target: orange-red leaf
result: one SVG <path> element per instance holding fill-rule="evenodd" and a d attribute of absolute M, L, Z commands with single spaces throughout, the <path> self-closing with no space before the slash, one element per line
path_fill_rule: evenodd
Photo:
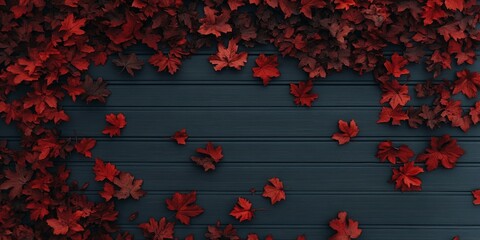
<path fill-rule="evenodd" d="M 270 184 L 266 184 L 264 187 L 264 191 L 262 195 L 263 197 L 270 198 L 271 203 L 272 205 L 282 200 L 286 199 L 283 183 L 279 178 L 274 177 L 268 180 Z"/>
<path fill-rule="evenodd" d="M 234 207 L 230 213 L 230 215 L 234 217 L 240 221 L 240 222 L 247 221 L 251 221 L 254 215 L 255 209 L 252 208 L 252 203 L 248 200 L 244 198 L 239 197 L 237 202 Z"/>
<path fill-rule="evenodd" d="M 178 220 L 184 224 L 189 225 L 190 223 L 190 219 L 199 215 L 205 211 L 201 207 L 195 204 L 196 200 L 196 192 L 194 191 L 186 194 L 175 192 L 172 198 L 166 199 L 167 208 L 172 211 L 177 211 L 175 216 Z"/>
<path fill-rule="evenodd" d="M 336 140 L 341 145 L 348 143 L 352 138 L 357 136 L 359 132 L 359 129 L 355 121 L 356 120 L 352 120 L 348 123 L 342 120 L 339 120 L 338 125 L 339 128 L 341 132 L 335 133 L 332 135 L 332 139 Z"/>

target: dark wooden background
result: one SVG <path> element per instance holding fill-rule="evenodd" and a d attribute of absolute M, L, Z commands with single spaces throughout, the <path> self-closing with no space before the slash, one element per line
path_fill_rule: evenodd
<path fill-rule="evenodd" d="M 358 220 L 363 231 L 361 239 L 372 240 L 445 240 L 459 234 L 462 240 L 480 239 L 480 207 L 473 206 L 470 191 L 480 187 L 480 127 L 473 127 L 467 134 L 446 126 L 434 131 L 423 128 L 414 130 L 405 126 L 395 127 L 385 124 L 376 124 L 380 106 L 379 101 L 381 92 L 371 74 L 359 75 L 350 71 L 334 74 L 324 80 L 316 81 L 314 90 L 320 98 L 309 108 L 295 106 L 289 91 L 289 83 L 307 79 L 307 75 L 299 69 L 295 60 L 279 58 L 281 77 L 274 79 L 268 87 L 264 87 L 259 79 L 253 78 L 251 69 L 259 53 L 274 54 L 272 46 L 249 50 L 248 64 L 240 71 L 227 69 L 216 73 L 207 59 L 216 49 L 204 50 L 184 62 L 179 72 L 172 76 L 158 72 L 147 63 L 133 78 L 110 62 L 106 66 L 92 68 L 89 74 L 106 79 L 112 94 L 106 105 L 65 102 L 64 107 L 72 119 L 61 127 L 64 136 L 93 137 L 98 141 L 92 155 L 115 164 L 121 170 L 132 172 L 138 178 L 143 179 L 147 195 L 138 201 L 130 200 L 118 202 L 121 228 L 135 233 L 138 240 L 143 238 L 136 225 L 150 218 L 172 217 L 173 212 L 167 210 L 163 201 L 174 192 L 198 191 L 198 204 L 206 209 L 204 214 L 192 220 L 192 226 L 177 225 L 176 232 L 180 238 L 192 232 L 201 240 L 208 226 L 220 220 L 224 223 L 234 223 L 244 237 L 249 231 L 262 235 L 273 234 L 276 239 L 292 239 L 299 234 L 305 234 L 310 239 L 326 239 L 334 232 L 328 228 L 328 221 L 336 216 L 337 211 L 347 211 L 352 218 Z M 448 133 L 459 139 L 459 144 L 467 151 L 454 170 L 440 170 L 420 175 L 424 183 L 422 192 L 406 193 L 394 191 L 394 185 L 388 182 L 391 175 L 391 166 L 375 158 L 377 143 L 389 139 L 399 144 L 408 144 L 417 154 L 428 146 L 430 137 Z M 189 159 L 197 147 L 204 147 L 207 141 L 222 145 L 225 157 L 214 172 L 205 173 Z M 101 185 L 95 183 L 92 170 L 93 160 L 74 155 L 68 164 L 72 171 L 72 179 L 91 183 L 87 193 L 97 199 Z M 252 222 L 240 224 L 228 214 L 239 196 L 248 197 L 256 207 L 269 209 L 257 213 Z M 329 138 L 336 131 L 338 119 L 355 119 L 360 128 L 359 136 L 346 146 L 339 146 Z M 259 196 L 267 179 L 275 176 L 281 178 L 286 186 L 287 200 L 271 208 L 269 201 Z M 100 133 L 105 125 L 105 114 L 112 113 L 125 113 L 128 124 L 120 137 L 110 138 Z M 407 81 L 413 97 L 413 86 L 431 76 L 422 65 L 410 65 L 411 79 Z M 190 137 L 186 146 L 178 146 L 168 138 L 180 128 L 186 128 Z M 15 130 L 2 124 L 0 137 L 18 141 Z M 140 47 L 130 49 L 146 62 L 151 53 Z M 139 218 L 131 223 L 127 219 L 129 214 L 139 210 Z M 429 101 L 414 99 L 409 104 L 417 106 Z M 249 191 L 253 187 L 259 191 L 258 196 L 252 196 Z M 452 80 L 455 71 L 449 71 L 445 76 Z M 465 106 L 470 107 L 474 101 L 465 101 Z M 479 62 L 470 68 L 479 69 Z"/>

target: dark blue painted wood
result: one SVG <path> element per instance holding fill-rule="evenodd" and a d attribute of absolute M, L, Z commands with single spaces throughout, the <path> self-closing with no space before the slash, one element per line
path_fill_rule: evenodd
<path fill-rule="evenodd" d="M 307 79 L 305 73 L 298 69 L 296 60 L 280 58 L 281 77 L 273 80 L 270 86 L 264 87 L 250 72 L 258 53 L 275 53 L 273 47 L 250 49 L 249 61 L 243 71 L 227 70 L 216 73 L 206 59 L 215 49 L 206 49 L 184 62 L 180 71 L 174 76 L 157 72 L 148 64 L 133 78 L 110 62 L 105 66 L 89 69 L 92 75 L 106 79 L 113 94 L 106 105 L 75 103 L 66 100 L 63 104 L 72 121 L 60 126 L 64 136 L 81 137 L 95 137 L 98 141 L 92 155 L 117 164 L 120 170 L 131 171 L 136 177 L 144 179 L 144 188 L 149 193 L 139 201 L 118 201 L 122 229 L 132 231 L 141 240 L 141 234 L 135 225 L 150 218 L 170 217 L 172 213 L 165 208 L 164 200 L 175 191 L 198 190 L 198 203 L 206 209 L 205 213 L 192 221 L 192 226 L 177 226 L 176 231 L 180 237 L 194 232 L 199 240 L 209 225 L 215 224 L 216 220 L 237 225 L 241 234 L 256 232 L 263 236 L 271 233 L 278 239 L 292 239 L 298 234 L 305 233 L 309 239 L 327 239 L 332 233 L 327 224 L 340 210 L 346 210 L 365 229 L 361 239 L 374 240 L 433 240 L 450 239 L 455 235 L 460 235 L 462 240 L 480 240 L 480 207 L 473 206 L 470 191 L 480 186 L 480 128 L 474 127 L 467 133 L 446 126 L 434 131 L 424 128 L 414 130 L 404 126 L 396 127 L 376 123 L 379 111 L 380 90 L 369 73 L 361 76 L 347 70 L 316 82 L 314 91 L 321 95 L 312 109 L 294 106 L 287 84 Z M 399 144 L 407 144 L 418 154 L 428 145 L 429 137 L 446 133 L 454 135 L 466 152 L 454 170 L 441 170 L 423 174 L 424 191 L 419 193 L 403 193 L 394 191 L 392 184 L 388 182 L 391 172 L 389 164 L 380 162 L 375 158 L 376 146 L 380 141 L 390 139 Z M 215 172 L 205 173 L 188 159 L 198 147 L 203 147 L 208 140 L 223 146 L 225 156 Z M 91 184 L 86 193 L 93 199 L 97 199 L 101 186 L 93 181 L 93 160 L 74 154 L 67 162 L 72 170 L 72 179 Z M 271 208 L 268 201 L 259 196 L 252 196 L 249 191 L 252 186 L 260 191 L 268 178 L 274 176 L 284 179 L 287 191 L 287 200 Z M 228 213 L 239 195 L 252 199 L 256 207 L 269 209 L 258 213 L 252 222 L 239 224 Z M 339 146 L 329 138 L 336 131 L 338 119 L 355 119 L 360 127 L 360 136 L 347 145 Z M 119 138 L 109 138 L 101 134 L 105 122 L 104 116 L 112 112 L 124 112 L 129 123 Z M 414 95 L 413 86 L 432 76 L 419 65 L 410 65 L 411 79 L 402 81 L 410 86 L 410 94 Z M 180 128 L 187 128 L 191 137 L 186 146 L 177 146 L 168 137 Z M 1 122 L 0 137 L 9 139 L 12 146 L 19 145 L 15 130 Z M 141 59 L 147 60 L 149 51 L 137 46 L 129 51 L 139 53 Z M 139 218 L 132 223 L 127 220 L 129 214 L 139 210 Z M 410 103 L 417 106 L 430 101 L 413 98 Z M 477 100 L 464 101 L 463 106 L 467 109 Z M 443 76 L 453 80 L 454 71 L 448 71 Z M 471 69 L 479 69 L 480 63 L 476 63 Z"/>

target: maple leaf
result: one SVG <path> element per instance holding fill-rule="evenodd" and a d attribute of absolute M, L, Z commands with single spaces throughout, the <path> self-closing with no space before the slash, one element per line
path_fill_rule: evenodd
<path fill-rule="evenodd" d="M 99 193 L 101 197 L 105 199 L 106 201 L 110 201 L 113 197 L 115 194 L 115 189 L 114 185 L 108 182 L 105 182 L 103 187 L 103 191 L 102 191 Z"/>
<path fill-rule="evenodd" d="M 410 158 L 414 157 L 414 152 L 406 145 L 402 145 L 399 147 L 394 147 L 392 142 L 388 140 L 389 141 L 384 141 L 380 143 L 379 143 L 376 157 L 380 159 L 383 162 L 387 160 L 391 163 L 393 164 L 397 164 L 397 159 L 404 163 L 408 162 Z"/>
<path fill-rule="evenodd" d="M 445 5 L 447 9 L 453 10 L 457 10 L 462 11 L 464 8 L 464 1 L 466 0 L 445 0 Z"/>
<path fill-rule="evenodd" d="M 120 130 L 124 128 L 127 124 L 125 116 L 121 113 L 120 113 L 116 115 L 112 113 L 107 115 L 106 116 L 106 120 L 110 125 L 105 127 L 102 133 L 105 134 L 109 135 L 111 137 L 116 136 L 120 136 Z"/>
<path fill-rule="evenodd" d="M 57 218 L 51 218 L 46 220 L 47 224 L 54 230 L 53 233 L 55 235 L 64 235 L 70 232 L 73 233 L 79 232 L 85 229 L 77 222 L 83 215 L 82 211 L 78 211 L 72 212 L 72 210 L 62 207 L 57 209 Z"/>
<path fill-rule="evenodd" d="M 170 138 L 177 142 L 177 144 L 181 145 L 185 145 L 186 143 L 186 139 L 189 137 L 187 133 L 185 128 L 175 132 L 175 134 Z"/>
<path fill-rule="evenodd" d="M 210 240 L 239 240 L 241 239 L 238 235 L 236 230 L 232 224 L 228 224 L 224 229 L 220 229 L 220 225 L 221 225 L 220 221 L 217 221 L 216 225 L 212 226 L 208 226 L 208 231 L 205 235 L 206 238 Z"/>
<path fill-rule="evenodd" d="M 166 56 L 160 51 L 155 54 L 149 58 L 149 63 L 157 67 L 159 72 L 166 70 L 172 75 L 176 72 L 178 71 L 179 67 L 181 64 L 180 58 L 170 53 L 168 54 L 170 55 Z"/>
<path fill-rule="evenodd" d="M 191 156 L 191 160 L 197 164 L 198 165 L 203 167 L 205 172 L 209 171 L 210 170 L 215 170 L 215 161 L 210 157 L 203 157 Z"/>
<path fill-rule="evenodd" d="M 477 89 L 480 85 L 480 74 L 476 72 L 470 72 L 470 71 L 466 69 L 456 73 L 457 77 L 457 80 L 455 80 L 452 94 L 456 94 L 460 92 L 461 92 L 469 98 L 473 98 L 477 96 Z"/>
<path fill-rule="evenodd" d="M 134 76 L 134 71 L 132 70 L 140 70 L 144 64 L 144 62 L 138 59 L 135 53 L 131 53 L 130 55 L 126 56 L 120 53 L 119 54 L 119 58 L 111 61 L 117 66 L 122 67 L 122 71 L 125 70 L 132 76 Z"/>
<path fill-rule="evenodd" d="M 92 154 L 90 150 L 95 147 L 96 143 L 96 140 L 92 138 L 82 138 L 79 142 L 75 144 L 75 148 L 77 152 L 83 154 L 84 156 L 89 158 L 92 157 Z"/>
<path fill-rule="evenodd" d="M 283 183 L 279 178 L 274 177 L 268 180 L 270 184 L 266 184 L 264 187 L 264 191 L 262 195 L 263 197 L 270 198 L 271 204 L 273 205 L 278 202 L 286 199 Z"/>
<path fill-rule="evenodd" d="M 85 89 L 83 88 L 79 78 L 71 78 L 67 79 L 67 84 L 61 85 L 63 86 L 61 87 L 67 91 L 69 96 L 72 98 L 73 102 L 77 101 L 76 100 L 76 97 L 81 95 L 85 93 Z"/>
<path fill-rule="evenodd" d="M 390 121 L 392 121 L 392 125 L 400 125 L 402 120 L 408 120 L 409 118 L 407 114 L 408 113 L 403 112 L 401 106 L 398 106 L 394 109 L 393 109 L 389 107 L 382 107 L 382 109 L 379 115 L 379 120 L 378 118 L 377 123 L 386 123 Z"/>
<path fill-rule="evenodd" d="M 323 8 L 326 6 L 326 2 L 323 0 L 301 0 L 301 7 L 300 12 L 304 14 L 306 18 L 312 19 L 312 8 Z"/>
<path fill-rule="evenodd" d="M 478 190 L 474 190 L 471 192 L 474 198 L 473 203 L 475 205 L 480 205 L 480 189 L 476 189 Z"/>
<path fill-rule="evenodd" d="M 122 172 L 118 175 L 119 176 L 114 178 L 113 182 L 116 186 L 120 188 L 121 189 L 117 191 L 114 196 L 118 198 L 119 199 L 125 199 L 129 197 L 130 196 L 135 199 L 137 200 L 145 195 L 145 191 L 142 190 L 141 187 L 143 180 L 139 179 L 134 180 L 134 176 L 127 172 Z"/>
<path fill-rule="evenodd" d="M 184 194 L 176 192 L 172 198 L 166 199 L 167 208 L 172 211 L 176 211 L 175 217 L 181 222 L 186 225 L 190 225 L 190 219 L 199 215 L 205 211 L 201 207 L 195 204 L 196 198 L 196 192 L 192 190 L 192 192 Z"/>
<path fill-rule="evenodd" d="M 419 154 L 416 160 L 420 162 L 426 162 L 427 170 L 431 171 L 438 168 L 439 163 L 445 168 L 450 169 L 454 167 L 458 159 L 464 154 L 464 150 L 457 144 L 457 140 L 450 137 L 450 135 L 444 135 L 440 137 L 431 137 L 430 148 L 426 149 L 425 153 Z"/>
<path fill-rule="evenodd" d="M 476 124 L 480 121 L 480 101 L 477 101 L 475 104 L 475 106 L 470 108 L 470 110 L 469 114 L 473 123 Z"/>
<path fill-rule="evenodd" d="M 389 102 L 389 103 L 392 108 L 396 108 L 398 106 L 405 106 L 410 99 L 410 97 L 408 93 L 408 86 L 404 85 L 400 85 L 400 83 L 396 80 L 392 80 L 394 81 L 386 81 L 381 83 L 381 87 L 382 91 L 383 91 L 382 96 L 380 103 L 384 103 Z"/>
<path fill-rule="evenodd" d="M 95 160 L 95 164 L 93 168 L 93 169 L 95 176 L 95 181 L 102 181 L 106 179 L 113 182 L 114 179 L 120 172 L 116 167 L 114 164 L 108 163 L 105 164 L 102 159 L 96 158 Z"/>
<path fill-rule="evenodd" d="M 223 157 L 222 151 L 222 147 L 220 146 L 215 147 L 212 142 L 208 142 L 206 146 L 206 148 L 198 148 L 195 150 L 199 153 L 204 154 L 208 156 L 214 160 L 217 164 Z"/>
<path fill-rule="evenodd" d="M 241 222 L 246 221 L 251 221 L 254 215 L 255 209 L 252 208 L 252 203 L 248 200 L 244 198 L 240 197 L 239 197 L 234 207 L 230 213 L 230 215 L 237 219 Z"/>
<path fill-rule="evenodd" d="M 31 179 L 33 175 L 33 171 L 29 170 L 25 167 L 23 167 L 17 164 L 15 167 L 15 172 L 9 169 L 5 169 L 4 173 L 7 180 L 5 180 L 0 184 L 0 188 L 1 190 L 5 190 L 10 189 L 10 191 L 8 195 L 10 199 L 13 199 L 20 196 L 23 190 L 24 185 Z"/>
<path fill-rule="evenodd" d="M 88 75 L 86 75 L 82 86 L 84 90 L 84 97 L 89 104 L 92 101 L 97 100 L 103 103 L 107 102 L 106 101 L 106 97 L 107 97 L 112 93 L 106 88 L 107 84 L 107 83 L 102 80 L 104 79 L 100 78 L 99 78 L 95 81 Z"/>
<path fill-rule="evenodd" d="M 63 41 L 67 41 L 72 35 L 81 35 L 85 34 L 85 31 L 80 28 L 84 27 L 86 22 L 86 19 L 81 19 L 75 20 L 75 16 L 71 13 L 67 15 L 67 16 L 62 22 L 59 31 L 65 31 L 64 35 L 63 36 Z"/>
<path fill-rule="evenodd" d="M 446 121 L 444 117 L 442 117 L 442 109 L 438 104 L 435 108 L 431 109 L 426 105 L 422 105 L 421 109 L 421 113 L 419 113 L 419 116 L 426 120 L 426 124 L 430 129 L 434 129 L 436 127 L 441 123 Z"/>
<path fill-rule="evenodd" d="M 350 142 L 351 138 L 355 137 L 359 134 L 359 129 L 355 121 L 356 120 L 352 120 L 348 123 L 342 120 L 338 120 L 338 126 L 341 132 L 342 133 L 335 133 L 332 135 L 332 139 L 338 141 L 339 144 L 342 145 L 347 143 Z"/>
<path fill-rule="evenodd" d="M 254 77 L 258 77 L 262 79 L 264 86 L 267 86 L 270 81 L 271 81 L 272 77 L 279 77 L 280 73 L 277 67 L 278 67 L 278 63 L 277 56 L 275 55 L 267 56 L 263 54 L 260 54 L 256 59 L 255 61 L 257 65 L 257 66 L 252 68 L 253 74 Z"/>
<path fill-rule="evenodd" d="M 222 33 L 227 33 L 232 31 L 232 27 L 227 23 L 230 18 L 230 11 L 223 10 L 221 14 L 217 16 L 218 11 L 212 8 L 208 7 L 204 7 L 205 17 L 200 20 L 201 25 L 198 30 L 199 34 L 206 35 L 213 34 L 216 38 L 220 37 Z"/>
<path fill-rule="evenodd" d="M 347 10 L 351 7 L 356 5 L 356 4 L 355 0 L 336 0 L 334 1 L 336 5 L 335 9 L 342 9 Z"/>
<path fill-rule="evenodd" d="M 392 179 L 395 183 L 395 189 L 399 189 L 402 191 L 420 191 L 422 182 L 417 176 L 419 174 L 424 172 L 423 168 L 415 166 L 413 161 L 411 161 L 406 163 L 398 169 L 393 169 Z"/>
<path fill-rule="evenodd" d="M 423 8 L 423 12 L 421 14 L 424 19 L 424 24 L 425 26 L 429 25 L 433 23 L 433 21 L 438 21 L 442 19 L 443 18 L 448 16 L 448 14 L 442 9 L 443 1 L 439 0 L 427 0 L 426 4 Z"/>
<path fill-rule="evenodd" d="M 157 221 L 153 218 L 149 218 L 149 222 L 139 224 L 139 228 L 142 229 L 144 236 L 148 239 L 165 240 L 170 239 L 174 239 L 174 223 L 172 223 L 168 222 L 166 218 L 164 217 Z"/>
<path fill-rule="evenodd" d="M 395 52 L 392 56 L 390 61 L 385 61 L 384 65 L 386 69 L 388 74 L 398 78 L 399 77 L 404 74 L 409 74 L 409 70 L 403 68 L 408 64 L 408 60 L 397 53 Z"/>
<path fill-rule="evenodd" d="M 358 226 L 359 225 L 358 221 L 355 221 L 349 218 L 347 223 L 347 212 L 343 212 L 339 212 L 336 219 L 332 219 L 329 223 L 329 226 L 337 232 L 336 234 L 330 237 L 329 236 L 329 240 L 346 240 L 355 239 L 359 237 L 361 235 L 362 231 Z"/>
<path fill-rule="evenodd" d="M 291 83 L 290 86 L 290 94 L 294 96 L 296 96 L 295 97 L 294 101 L 296 105 L 306 106 L 311 107 L 313 101 L 318 98 L 318 94 L 312 93 L 309 92 L 313 89 L 313 83 L 312 79 L 307 81 L 301 82 L 300 81 L 298 85 Z"/>
<path fill-rule="evenodd" d="M 216 54 L 212 55 L 208 58 L 210 63 L 214 65 L 214 70 L 219 71 L 226 67 L 231 67 L 240 70 L 244 66 L 247 61 L 247 53 L 245 52 L 237 53 L 238 49 L 237 40 L 230 39 L 227 48 L 225 48 L 221 41 L 218 45 L 218 50 Z"/>

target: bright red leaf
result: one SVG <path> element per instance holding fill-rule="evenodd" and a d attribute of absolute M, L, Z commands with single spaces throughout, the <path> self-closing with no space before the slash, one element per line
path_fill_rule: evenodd
<path fill-rule="evenodd" d="M 409 118 L 406 112 L 402 111 L 402 107 L 400 106 L 393 109 L 389 107 L 382 107 L 382 109 L 379 115 L 379 120 L 378 118 L 377 123 L 386 123 L 392 121 L 392 125 L 400 125 L 401 121 L 408 120 Z"/>
<path fill-rule="evenodd" d="M 326 0 L 301 0 L 301 7 L 300 12 L 304 14 L 306 18 L 312 19 L 312 9 L 316 8 L 321 9 L 319 8 L 323 8 L 328 4 L 324 1 Z"/>
<path fill-rule="evenodd" d="M 359 225 L 358 221 L 353 220 L 349 218 L 347 220 L 347 212 L 339 212 L 337 218 L 330 221 L 329 225 L 332 229 L 336 231 L 337 233 L 329 238 L 329 240 L 345 240 L 356 239 L 361 235 L 362 231 L 358 226 Z"/>
<path fill-rule="evenodd" d="M 352 120 L 348 123 L 342 120 L 339 120 L 338 125 L 339 128 L 341 132 L 334 133 L 332 136 L 332 139 L 337 141 L 341 145 L 345 144 L 351 141 L 352 138 L 357 136 L 359 132 L 359 129 L 355 121 L 356 120 Z"/>
<path fill-rule="evenodd" d="M 406 145 L 402 145 L 398 147 L 394 147 L 392 142 L 388 140 L 389 141 L 384 141 L 379 143 L 376 157 L 380 159 L 383 162 L 387 160 L 392 164 L 396 164 L 398 159 L 399 160 L 404 163 L 407 163 L 411 157 L 412 158 L 415 155 L 413 151 Z"/>
<path fill-rule="evenodd" d="M 196 200 L 196 192 L 194 191 L 186 194 L 180 193 L 174 193 L 173 197 L 166 200 L 167 208 L 172 211 L 177 211 L 175 216 L 178 220 L 184 224 L 189 225 L 190 223 L 190 219 L 199 215 L 205 211 L 201 207 L 195 204 Z"/>
<path fill-rule="evenodd" d="M 270 198 L 271 204 L 273 205 L 278 202 L 286 199 L 283 183 L 279 178 L 274 177 L 274 178 L 269 179 L 269 184 L 264 185 L 264 190 L 262 196 L 268 198 Z"/>
<path fill-rule="evenodd" d="M 112 113 L 107 115 L 106 116 L 106 120 L 110 125 L 105 127 L 102 133 L 105 134 L 109 135 L 111 137 L 116 136 L 120 136 L 120 130 L 124 128 L 127 124 L 125 116 L 121 113 L 120 113 L 116 115 Z"/>
<path fill-rule="evenodd" d="M 425 150 L 425 153 L 419 154 L 417 157 L 417 161 L 426 163 L 427 169 L 429 172 L 437 168 L 440 163 L 444 168 L 450 169 L 454 167 L 458 159 L 464 154 L 464 150 L 457 144 L 457 140 L 450 137 L 450 135 L 444 135 L 440 137 L 431 137 L 430 147 Z"/>
<path fill-rule="evenodd" d="M 383 92 L 382 95 L 382 99 L 381 97 L 380 103 L 386 103 L 388 102 L 392 108 L 396 108 L 398 106 L 405 106 L 410 99 L 410 97 L 408 93 L 408 86 L 404 85 L 400 85 L 398 81 L 397 80 L 393 80 L 391 81 L 386 81 L 381 83 L 381 87 Z"/>
<path fill-rule="evenodd" d="M 234 207 L 230 213 L 230 215 L 234 217 L 240 221 L 240 222 L 247 221 L 251 221 L 254 215 L 255 209 L 252 208 L 252 203 L 248 200 L 244 198 L 240 197 L 239 197 L 237 202 Z"/>
<path fill-rule="evenodd" d="M 457 93 L 461 92 L 469 98 L 473 98 L 477 96 L 478 87 L 480 86 L 480 74 L 476 72 L 470 72 L 470 71 L 466 69 L 461 71 L 457 72 L 457 80 L 455 80 L 453 90 L 453 94 L 457 94 Z"/>
<path fill-rule="evenodd" d="M 96 140 L 91 138 L 82 138 L 80 141 L 75 144 L 75 148 L 77 152 L 83 154 L 84 156 L 89 158 L 92 157 L 91 151 L 90 150 L 95 147 L 96 143 Z"/>
<path fill-rule="evenodd" d="M 424 172 L 423 168 L 414 165 L 413 161 L 406 163 L 398 169 L 393 169 L 392 180 L 395 184 L 395 189 L 399 189 L 402 191 L 420 191 L 422 182 L 417 176 L 419 174 Z"/>
<path fill-rule="evenodd" d="M 112 182 L 113 182 L 114 178 L 121 172 L 117 170 L 116 166 L 110 163 L 104 163 L 101 159 L 97 158 L 95 160 L 95 164 L 93 168 L 93 170 L 95 174 L 95 181 L 102 181 L 106 179 Z"/>
<path fill-rule="evenodd" d="M 197 148 L 196 150 L 197 152 L 208 156 L 214 160 L 217 164 L 223 157 L 222 150 L 222 147 L 220 146 L 215 147 L 212 142 L 208 142 L 205 148 Z"/>
<path fill-rule="evenodd" d="M 387 70 L 388 74 L 392 75 L 397 78 L 404 74 L 409 74 L 409 70 L 403 68 L 408 64 L 408 60 L 397 53 L 395 52 L 392 56 L 390 61 L 387 60 L 384 64 L 384 65 Z"/>
<path fill-rule="evenodd" d="M 177 144 L 181 145 L 185 145 L 186 143 L 187 138 L 189 137 L 187 133 L 185 128 L 175 132 L 175 134 L 170 138 L 177 142 Z"/>
<path fill-rule="evenodd" d="M 226 67 L 230 67 L 239 70 L 244 66 L 247 61 L 247 53 L 245 52 L 237 53 L 238 49 L 237 40 L 230 39 L 227 48 L 225 48 L 221 41 L 218 45 L 218 52 L 214 55 L 210 56 L 209 59 L 210 63 L 214 65 L 214 70 L 219 71 Z"/>
<path fill-rule="evenodd" d="M 475 205 L 480 205 L 480 189 L 479 189 L 472 191 L 472 194 L 474 198 L 473 203 Z"/>
<path fill-rule="evenodd" d="M 65 207 L 57 208 L 57 218 L 51 218 L 46 220 L 47 224 L 53 229 L 53 235 L 64 235 L 68 233 L 74 233 L 79 232 L 85 229 L 78 222 L 83 215 L 82 211 L 76 211 L 74 212 L 70 209 L 66 209 Z"/>
<path fill-rule="evenodd" d="M 68 40 L 71 36 L 76 35 L 81 35 L 85 34 L 85 31 L 80 28 L 84 27 L 86 22 L 86 19 L 77 19 L 77 21 L 72 13 L 70 13 L 63 21 L 59 30 L 64 32 L 63 39 L 64 41 Z"/>
<path fill-rule="evenodd" d="M 312 104 L 314 100 L 318 98 L 318 95 L 314 93 L 310 93 L 313 88 L 313 83 L 312 79 L 307 81 L 301 82 L 300 81 L 298 85 L 291 83 L 290 86 L 290 95 L 291 93 L 295 97 L 294 101 L 296 105 L 306 106 L 311 107 Z"/>
<path fill-rule="evenodd" d="M 268 85 L 272 78 L 275 77 L 279 77 L 280 73 L 278 69 L 278 64 L 277 55 L 265 56 L 264 54 L 260 54 L 255 61 L 257 65 L 257 66 L 252 68 L 254 77 L 258 77 L 262 79 L 264 86 Z"/>
<path fill-rule="evenodd" d="M 213 34 L 216 38 L 220 37 L 222 33 L 227 33 L 232 31 L 232 27 L 228 23 L 230 16 L 230 12 L 224 10 L 221 14 L 217 16 L 218 11 L 212 8 L 208 7 L 204 7 L 205 17 L 199 20 L 202 24 L 198 30 L 199 33 L 206 35 Z"/>

